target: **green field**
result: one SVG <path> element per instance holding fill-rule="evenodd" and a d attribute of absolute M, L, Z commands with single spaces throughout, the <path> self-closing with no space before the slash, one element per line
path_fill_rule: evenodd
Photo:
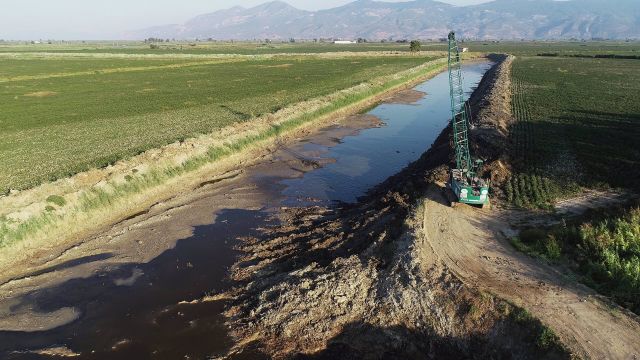
<path fill-rule="evenodd" d="M 567 58 L 520 57 L 513 63 L 513 111 L 518 121 L 512 128 L 512 154 L 517 173 L 505 187 L 508 200 L 519 206 L 530 207 L 544 207 L 550 205 L 554 199 L 577 192 L 580 186 L 605 188 L 618 187 L 640 190 L 640 103 L 636 98 L 640 93 L 640 60 Z"/>
<path fill-rule="evenodd" d="M 196 42 L 153 43 L 159 47 L 152 50 L 151 45 L 141 42 L 126 42 L 122 43 L 106 42 L 92 43 L 38 44 L 0 44 L 0 52 L 49 52 L 80 53 L 91 54 L 100 53 L 123 54 L 194 54 L 198 55 L 211 54 L 229 54 L 252 55 L 266 54 L 343 52 L 398 51 L 409 52 L 409 43 L 372 43 L 350 44 L 315 43 L 311 42 L 301 43 L 289 43 L 231 42 Z M 430 44 L 425 44 L 426 50 L 445 50 L 446 46 L 438 43 Z M 438 49 L 430 49 L 433 47 L 441 47 Z"/>
<path fill-rule="evenodd" d="M 348 44 L 344 45 L 325 43 L 304 42 L 292 43 L 275 42 L 271 43 L 255 42 L 173 42 L 153 43 L 159 47 L 151 50 L 151 45 L 141 42 L 128 41 L 130 42 L 74 42 L 46 44 L 0 43 L 0 53 L 15 52 L 27 53 L 32 52 L 66 53 L 83 54 L 98 54 L 102 53 L 115 54 L 193 54 L 197 55 L 214 54 L 236 54 L 249 55 L 295 53 L 360 52 L 371 52 L 382 51 L 405 52 L 409 51 L 409 44 L 396 42 Z M 602 55 L 635 55 L 640 56 L 640 42 L 636 41 L 570 41 L 502 41 L 498 42 L 490 41 L 466 41 L 461 44 L 472 51 L 483 52 L 506 53 L 527 56 L 535 56 L 541 54 L 556 54 L 566 56 L 585 55 L 589 56 Z M 422 41 L 422 50 L 447 51 L 446 43 Z"/>
<path fill-rule="evenodd" d="M 90 57 L 86 58 L 70 58 L 62 61 L 58 58 L 24 59 L 25 58 L 1 58 L 0 77 L 0 83 L 2 83 L 28 76 L 32 77 L 49 75 L 54 74 L 70 74 L 84 72 L 99 72 L 124 68 L 164 66 L 175 64 L 182 64 L 193 63 L 195 60 L 185 59 L 125 59 L 93 58 Z"/>
<path fill-rule="evenodd" d="M 515 172 L 504 188 L 507 200 L 519 207 L 551 209 L 555 200 L 576 194 L 583 188 L 622 188 L 636 192 L 640 190 L 640 103 L 637 99 L 640 92 L 640 60 L 598 59 L 567 57 L 519 57 L 512 65 L 512 109 L 517 121 L 511 129 L 511 154 Z M 620 209 L 608 209 L 576 219 L 563 220 L 562 224 L 554 227 L 525 229 L 512 243 L 521 250 L 554 261 L 559 261 L 574 269 L 580 280 L 638 314 L 640 307 L 640 211 L 627 204 Z"/>
<path fill-rule="evenodd" d="M 288 105 L 331 93 L 382 76 L 410 68 L 429 60 L 423 57 L 339 58 L 288 57 L 270 60 L 230 59 L 220 63 L 211 62 L 152 60 L 147 59 L 59 58 L 0 58 L 0 92 L 2 139 L 0 146 L 0 194 L 13 189 L 25 189 L 46 181 L 68 176 L 92 167 L 100 167 L 145 150 L 203 133 L 208 133 L 230 124 L 251 119 L 266 113 L 272 113 Z"/>

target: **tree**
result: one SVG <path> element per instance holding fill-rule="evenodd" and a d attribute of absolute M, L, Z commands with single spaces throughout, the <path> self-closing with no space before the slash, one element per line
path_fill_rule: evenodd
<path fill-rule="evenodd" d="M 416 52 L 420 51 L 421 45 L 420 41 L 416 40 L 414 40 L 410 42 L 410 51 L 412 52 Z"/>

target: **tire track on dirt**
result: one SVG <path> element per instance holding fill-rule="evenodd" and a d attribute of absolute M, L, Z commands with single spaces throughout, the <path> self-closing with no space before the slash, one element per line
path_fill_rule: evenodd
<path fill-rule="evenodd" d="M 422 227 L 426 241 L 437 257 L 442 261 L 466 284 L 475 288 L 487 290 L 526 308 L 557 332 L 562 341 L 581 357 L 592 359 L 634 359 L 640 356 L 640 324 L 636 316 L 618 306 L 603 302 L 595 291 L 577 283 L 555 269 L 513 249 L 504 236 L 512 231 L 508 223 L 511 216 L 507 211 L 498 210 L 484 211 L 464 206 L 453 209 L 439 203 L 444 200 L 439 190 L 431 189 L 425 202 Z"/>

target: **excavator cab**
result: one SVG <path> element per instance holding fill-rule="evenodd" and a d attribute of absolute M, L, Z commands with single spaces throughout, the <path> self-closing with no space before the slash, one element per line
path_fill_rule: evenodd
<path fill-rule="evenodd" d="M 451 205 L 455 205 L 457 202 L 480 206 L 484 207 L 489 205 L 489 185 L 487 180 L 475 176 L 470 179 L 465 169 L 451 169 L 448 186 L 455 198 L 451 199 Z"/>

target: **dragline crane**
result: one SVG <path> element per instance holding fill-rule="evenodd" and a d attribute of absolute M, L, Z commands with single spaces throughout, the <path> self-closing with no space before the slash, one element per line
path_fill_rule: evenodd
<path fill-rule="evenodd" d="M 469 140 L 468 133 L 470 125 L 470 111 L 467 103 L 464 98 L 463 77 L 462 73 L 461 52 L 453 31 L 448 34 L 448 63 L 452 117 L 451 117 L 453 137 L 451 142 L 455 152 L 455 167 L 451 167 L 448 186 L 455 197 L 452 202 L 454 206 L 456 202 L 479 205 L 489 205 L 489 185 L 487 181 L 479 177 L 479 172 L 483 164 L 482 160 L 472 158 L 469 148 Z"/>

